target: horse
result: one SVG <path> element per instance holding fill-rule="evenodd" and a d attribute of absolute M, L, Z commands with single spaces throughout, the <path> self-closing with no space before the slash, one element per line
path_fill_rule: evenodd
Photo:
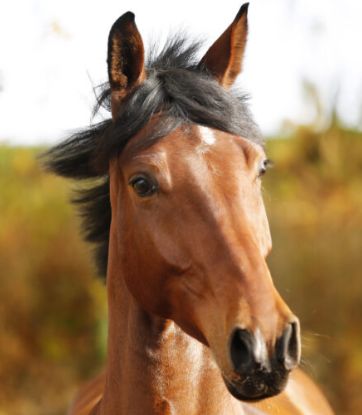
<path fill-rule="evenodd" d="M 241 72 L 248 31 L 247 14 L 248 4 L 244 4 L 230 25 L 212 45 L 201 59 L 197 58 L 201 45 L 179 35 L 169 39 L 161 51 L 146 58 L 143 41 L 131 12 L 124 13 L 111 28 L 108 41 L 108 82 L 99 94 L 97 108 L 104 107 L 111 112 L 110 118 L 74 135 L 47 152 L 47 168 L 59 175 L 85 181 L 87 185 L 76 198 L 83 217 L 86 239 L 95 244 L 97 263 L 106 280 L 109 316 L 107 360 L 105 371 L 81 389 L 70 410 L 70 415 L 150 415 L 333 414 L 332 410 L 318 386 L 298 368 L 301 352 L 299 322 L 275 288 L 266 261 L 272 245 L 270 232 L 261 192 L 261 179 L 269 165 L 260 131 L 248 108 L 246 95 L 235 88 L 235 80 Z"/>

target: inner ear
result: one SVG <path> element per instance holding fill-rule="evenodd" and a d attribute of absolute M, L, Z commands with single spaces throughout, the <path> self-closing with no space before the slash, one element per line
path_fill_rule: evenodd
<path fill-rule="evenodd" d="M 248 28 L 247 18 L 247 14 L 249 3 L 242 5 L 233 22 L 208 50 L 200 62 L 199 66 L 205 69 L 215 77 L 222 86 L 229 88 L 235 81 L 242 69 L 242 64 L 246 45 Z"/>
<path fill-rule="evenodd" d="M 108 69 L 109 81 L 111 89 L 112 115 L 115 119 L 121 101 L 138 85 L 145 79 L 144 56 L 144 48 L 142 38 L 135 23 L 135 15 L 131 12 L 127 12 L 120 17 L 113 25 L 110 32 L 108 42 Z"/>

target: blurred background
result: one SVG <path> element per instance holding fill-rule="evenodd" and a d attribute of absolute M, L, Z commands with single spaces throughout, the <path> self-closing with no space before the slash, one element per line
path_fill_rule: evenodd
<path fill-rule="evenodd" d="M 0 415 L 63 415 L 78 386 L 101 368 L 105 358 L 107 322 L 104 283 L 96 277 L 89 247 L 81 240 L 78 217 L 68 201 L 74 185 L 42 172 L 36 157 L 47 147 L 58 141 L 73 129 L 89 125 L 94 101 L 93 87 L 107 79 L 105 59 L 108 32 L 114 20 L 125 11 L 133 10 L 146 44 L 165 37 L 179 27 L 206 40 L 205 48 L 223 31 L 233 18 L 241 4 L 240 0 L 231 0 L 224 4 L 191 1 L 173 2 L 131 0 L 99 2 L 77 1 L 16 0 L 7 3 L 0 16 L 0 379 Z M 362 414 L 362 179 L 362 56 L 360 52 L 362 4 L 359 0 L 251 0 L 249 40 L 241 86 L 250 93 L 252 110 L 267 140 L 267 151 L 275 166 L 265 177 L 264 192 L 274 244 L 269 262 L 277 287 L 301 320 L 303 335 L 303 367 L 322 387 L 338 414 Z"/>

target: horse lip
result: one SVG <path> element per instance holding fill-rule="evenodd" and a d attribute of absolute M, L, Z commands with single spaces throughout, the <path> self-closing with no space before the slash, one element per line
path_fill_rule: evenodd
<path fill-rule="evenodd" d="M 252 395 L 245 394 L 238 385 L 233 382 L 228 381 L 223 375 L 224 382 L 228 390 L 234 398 L 242 401 L 251 402 L 256 402 L 264 399 L 269 398 L 278 394 L 284 389 L 283 387 L 279 388 L 275 388 L 269 387 L 265 384 L 264 392 L 258 394 Z"/>

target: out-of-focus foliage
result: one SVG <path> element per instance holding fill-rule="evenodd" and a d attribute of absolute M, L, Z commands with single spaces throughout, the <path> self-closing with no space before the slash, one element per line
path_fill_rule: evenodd
<path fill-rule="evenodd" d="M 41 172 L 35 160 L 35 150 L 3 147 L 0 154 L 0 415 L 63 415 L 77 385 L 100 368 L 105 355 L 106 310 L 104 285 L 95 278 L 88 247 L 80 241 L 78 219 L 67 201 L 70 186 L 63 181 Z M 275 247 L 269 261 L 276 284 L 290 306 L 301 319 L 304 339 L 304 367 L 321 384 L 339 413 L 355 415 L 362 412 L 362 295 L 361 272 L 362 234 L 362 138 L 360 134 L 344 130 L 336 124 L 320 135 L 308 127 L 296 129 L 295 138 L 268 140 L 267 151 L 275 166 L 265 177 L 264 191 Z"/>
<path fill-rule="evenodd" d="M 275 166 L 265 178 L 265 200 L 267 205 L 274 245 L 269 261 L 276 285 L 290 306 L 301 319 L 303 339 L 303 368 L 322 384 L 338 413 L 355 415 L 362 413 L 362 240 L 362 134 L 342 129 L 335 120 L 327 131 L 318 134 L 308 127 L 299 127 L 290 140 L 270 140 L 267 147 L 270 158 L 275 161 Z"/>
<path fill-rule="evenodd" d="M 100 364 L 104 354 L 105 301 L 103 285 L 92 276 L 93 272 L 88 252 L 79 235 L 76 217 L 67 200 L 69 186 L 63 181 L 42 172 L 35 158 L 35 150 L 1 147 L 0 152 L 0 344 L 0 415 L 58 415 L 65 413 L 65 408 L 80 380 L 92 374 Z"/>

